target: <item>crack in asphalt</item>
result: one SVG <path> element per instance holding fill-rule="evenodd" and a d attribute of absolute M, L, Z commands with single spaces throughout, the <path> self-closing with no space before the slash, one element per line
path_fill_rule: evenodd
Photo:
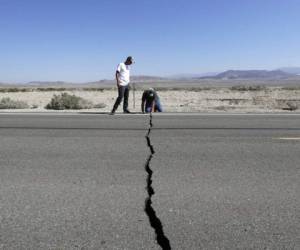
<path fill-rule="evenodd" d="M 152 186 L 152 176 L 153 172 L 150 167 L 150 163 L 152 158 L 155 153 L 153 145 L 151 144 L 150 135 L 153 126 L 152 119 L 152 113 L 150 113 L 149 126 L 149 127 L 148 131 L 146 135 L 147 145 L 150 149 L 150 153 L 148 157 L 145 165 L 145 169 L 148 175 L 147 180 L 147 187 L 146 187 L 148 194 L 148 196 L 145 201 L 145 208 L 144 210 L 148 216 L 151 227 L 154 229 L 156 236 L 156 240 L 158 244 L 162 249 L 166 250 L 170 250 L 171 248 L 169 240 L 165 235 L 164 233 L 162 224 L 160 220 L 157 216 L 155 211 L 152 206 L 152 201 L 151 199 L 155 192 Z"/>

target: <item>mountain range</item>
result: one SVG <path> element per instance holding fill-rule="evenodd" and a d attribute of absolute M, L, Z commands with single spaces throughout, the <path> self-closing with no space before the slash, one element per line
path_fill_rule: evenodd
<path fill-rule="evenodd" d="M 294 74 L 288 73 L 281 70 L 274 70 L 270 71 L 264 70 L 229 70 L 218 74 L 214 76 L 202 77 L 199 79 L 215 79 L 219 80 L 238 79 L 282 79 L 293 78 L 297 76 Z"/>
<path fill-rule="evenodd" d="M 167 82 L 167 83 L 176 82 L 178 83 L 183 82 L 193 82 L 214 80 L 218 81 L 239 80 L 259 80 L 263 81 L 266 80 L 270 81 L 275 80 L 293 80 L 300 81 L 300 67 L 284 67 L 274 70 L 229 70 L 219 73 L 213 72 L 209 73 L 195 74 L 179 74 L 171 76 L 165 77 L 156 76 L 138 75 L 133 75 L 131 78 L 131 82 L 142 83 L 153 83 L 158 82 L 162 83 Z M 105 79 L 97 81 L 82 83 L 75 83 L 60 81 L 32 81 L 24 84 L 12 84 L 0 83 L 1 86 L 13 85 L 32 86 L 52 86 L 54 87 L 75 85 L 96 86 L 110 86 L 115 84 L 115 80 L 110 79 L 110 80 Z"/>
<path fill-rule="evenodd" d="M 233 79 L 242 80 L 278 80 L 282 79 L 286 80 L 291 79 L 300 79 L 300 67 L 286 68 L 288 67 L 274 70 L 229 70 L 219 73 L 213 72 L 209 73 L 195 74 L 179 74 L 171 76 L 166 77 L 150 76 L 132 76 L 131 80 L 137 82 L 163 81 L 182 80 L 203 80 L 207 79 L 207 80 L 211 79 L 220 80 L 229 80 Z"/>
<path fill-rule="evenodd" d="M 282 67 L 284 68 L 280 68 L 278 69 L 287 73 L 300 75 L 300 67 Z"/>
<path fill-rule="evenodd" d="M 277 80 L 300 79 L 300 68 L 293 67 L 295 68 L 285 68 L 273 70 L 229 70 L 219 73 L 213 72 L 209 73 L 197 74 L 180 74 L 167 77 L 153 77 L 149 76 L 145 77 L 145 76 L 134 77 L 133 79 L 136 81 L 156 81 L 163 80 L 161 81 L 170 80 L 183 80 L 187 81 L 192 80 L 207 80 L 211 79 L 216 80 Z"/>

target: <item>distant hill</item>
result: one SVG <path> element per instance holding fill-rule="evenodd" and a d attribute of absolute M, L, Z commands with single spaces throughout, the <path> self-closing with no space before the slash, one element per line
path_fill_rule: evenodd
<path fill-rule="evenodd" d="M 32 81 L 25 84 L 25 85 L 29 86 L 40 87 L 50 87 L 48 86 L 55 87 L 60 86 L 64 87 L 75 86 L 88 86 L 92 87 L 101 86 L 108 86 L 115 85 L 116 83 L 115 79 L 109 79 L 111 80 L 105 79 L 100 80 L 91 82 L 78 83 L 61 81 Z M 135 75 L 130 77 L 131 82 L 137 82 L 141 83 L 154 82 L 168 81 L 168 78 L 153 76 L 139 75 Z"/>
<path fill-rule="evenodd" d="M 62 81 L 30 81 L 32 82 L 28 82 L 27 85 L 34 86 L 45 86 L 43 85 L 50 86 L 48 85 L 54 86 L 58 86 L 69 85 L 70 83 Z"/>
<path fill-rule="evenodd" d="M 220 80 L 235 79 L 285 79 L 293 77 L 295 77 L 295 74 L 293 74 L 287 73 L 281 70 L 274 70 L 270 71 L 264 70 L 229 70 L 224 72 L 223 72 L 214 76 L 206 77 L 201 77 L 201 79 L 216 79 Z"/>
<path fill-rule="evenodd" d="M 287 73 L 300 75 L 300 67 L 285 67 L 278 69 L 280 70 Z"/>
<path fill-rule="evenodd" d="M 211 75 L 199 76 L 202 74 L 180 74 L 166 77 L 143 75 L 135 75 L 131 76 L 131 83 L 139 84 L 139 86 L 206 86 L 227 86 L 248 84 L 276 86 L 285 85 L 283 86 L 292 85 L 300 85 L 300 75 L 293 73 L 289 73 L 282 70 L 273 70 L 269 71 L 265 70 L 229 70 L 215 75 Z M 66 88 L 70 87 L 75 88 L 86 88 L 90 87 L 97 88 L 110 88 L 116 86 L 116 82 L 115 79 L 102 79 L 102 80 L 87 82 L 81 82 L 49 81 L 33 81 L 26 83 L 8 83 L 0 82 L 1 88 L 8 87 L 20 87 L 45 88 L 52 87 L 56 88 L 59 87 Z M 286 71 L 298 73 L 296 66 L 295 68 L 284 68 Z"/>
<path fill-rule="evenodd" d="M 134 75 L 130 77 L 131 82 L 140 82 L 157 81 L 161 81 L 168 80 L 168 78 L 156 76 L 139 75 Z"/>
<path fill-rule="evenodd" d="M 194 73 L 187 74 L 189 73 L 184 74 L 180 74 L 172 75 L 167 78 L 172 79 L 195 79 L 203 77 L 208 77 L 217 75 L 220 72 L 209 72 L 205 73 L 201 73 L 197 74 L 196 73 L 192 74 Z"/>

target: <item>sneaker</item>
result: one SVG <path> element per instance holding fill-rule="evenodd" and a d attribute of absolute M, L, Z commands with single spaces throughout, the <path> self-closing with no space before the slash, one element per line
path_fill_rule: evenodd
<path fill-rule="evenodd" d="M 125 110 L 122 112 L 126 114 L 127 112 L 127 114 L 132 113 L 128 110 Z"/>
<path fill-rule="evenodd" d="M 115 113 L 115 111 L 112 111 L 108 114 L 110 115 L 114 115 Z"/>

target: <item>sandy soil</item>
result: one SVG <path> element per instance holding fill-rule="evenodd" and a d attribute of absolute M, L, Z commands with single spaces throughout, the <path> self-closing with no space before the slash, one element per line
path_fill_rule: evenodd
<path fill-rule="evenodd" d="M 284 89 L 280 87 L 269 87 L 265 89 L 256 91 L 246 91 L 232 90 L 226 87 L 222 88 L 215 88 L 200 90 L 168 90 L 158 91 L 164 111 L 167 112 L 252 112 L 292 112 L 288 110 L 292 107 L 299 108 L 295 112 L 300 112 L 300 89 Z M 31 92 L 16 92 L 0 93 L 0 100 L 4 97 L 9 97 L 14 100 L 26 101 L 29 105 L 36 105 L 39 107 L 34 109 L 12 110 L 0 110 L 2 112 L 16 112 L 14 111 L 31 112 L 50 112 L 44 108 L 51 99 L 53 95 L 63 93 L 58 91 L 40 92 L 36 90 Z M 117 96 L 117 90 L 92 91 L 73 90 L 71 91 L 64 91 L 81 97 L 87 99 L 95 104 L 102 103 L 106 104 L 106 107 L 102 109 L 90 109 L 85 111 L 107 112 L 110 111 Z M 130 94 L 129 107 L 131 111 L 140 112 L 142 91 L 140 90 L 135 92 L 135 109 L 133 106 L 133 90 Z M 120 106 L 117 112 L 123 112 Z"/>

